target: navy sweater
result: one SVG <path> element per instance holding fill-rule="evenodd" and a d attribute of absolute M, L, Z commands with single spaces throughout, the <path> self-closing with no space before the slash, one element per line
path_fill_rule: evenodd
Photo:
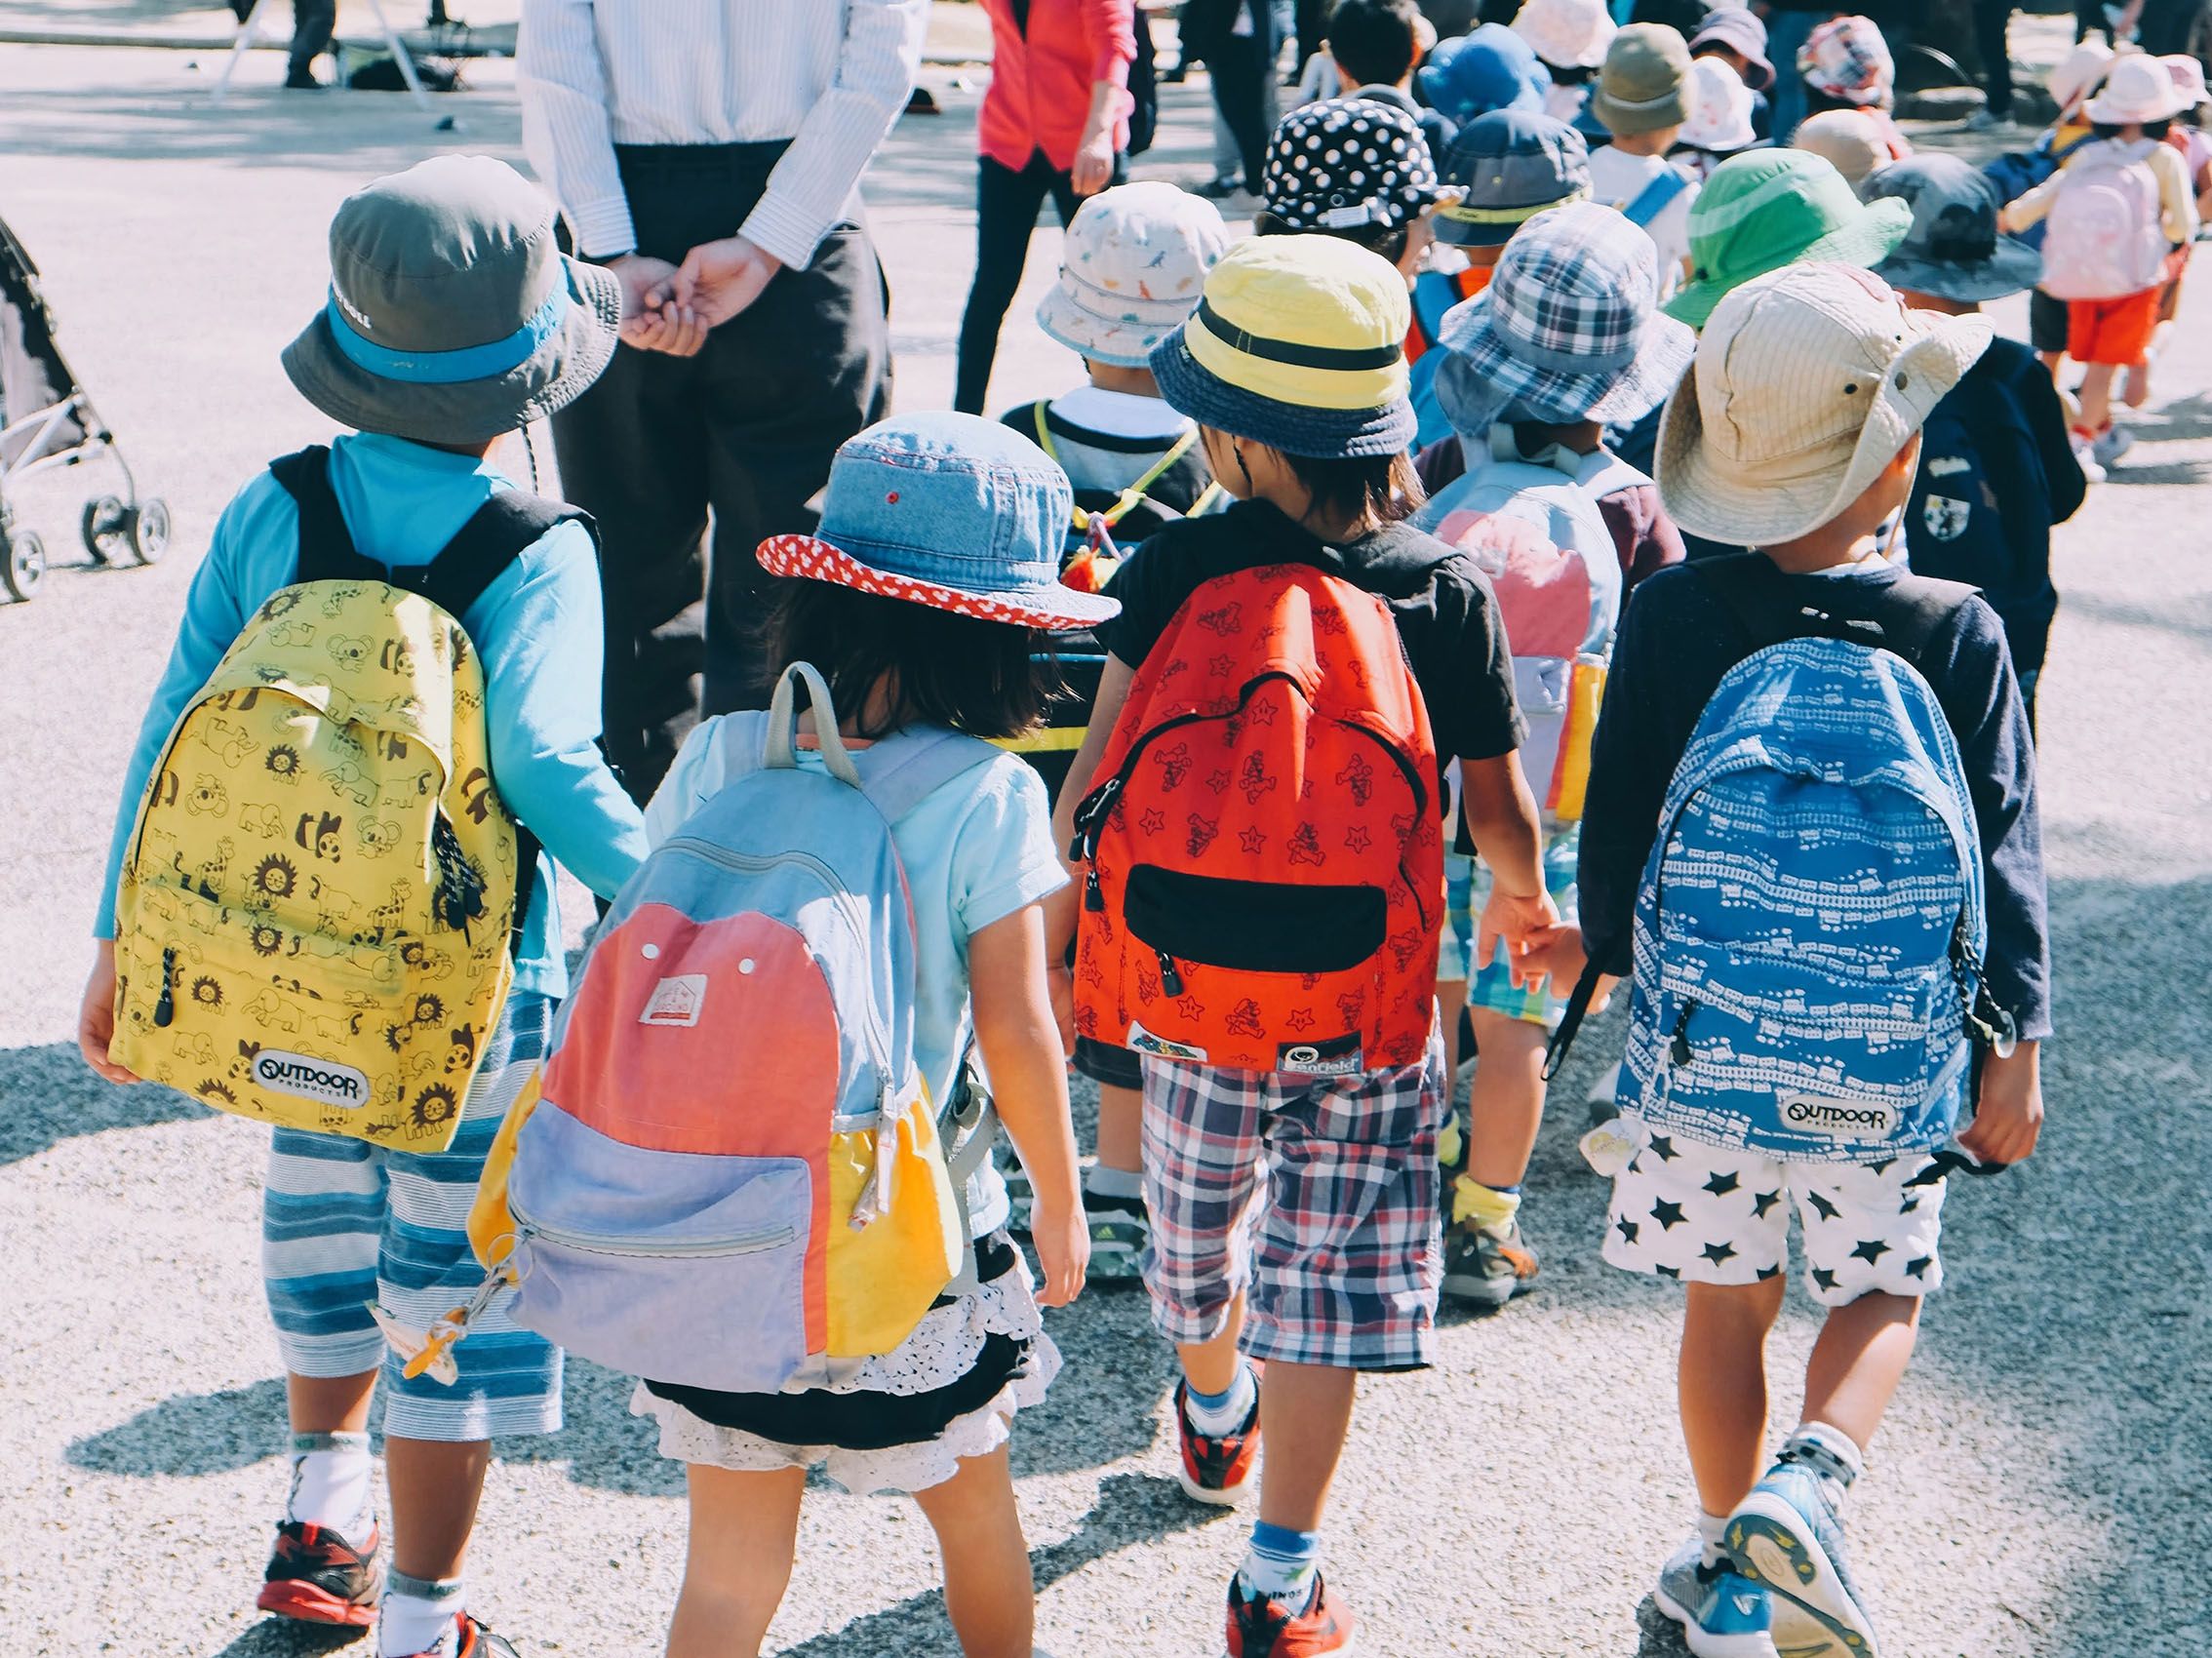
<path fill-rule="evenodd" d="M 1663 569 L 1636 588 L 1621 620 L 1594 748 L 1579 856 L 1579 906 L 1588 956 L 1609 973 L 1631 973 L 1634 908 L 1670 782 L 1707 702 L 1722 678 L 1755 648 L 1742 622 L 1691 566 Z M 1930 643 L 1921 666 L 1958 741 L 1982 843 L 1989 913 L 1988 980 L 1992 996 L 2014 1014 L 2022 1040 L 2039 1040 L 2051 1034 L 2046 889 L 2035 790 L 2034 746 L 2000 623 L 1991 606 L 1976 596 Z M 1899 572 L 1876 563 L 1837 573 L 1793 576 L 1814 604 L 1839 580 L 1893 588 Z"/>

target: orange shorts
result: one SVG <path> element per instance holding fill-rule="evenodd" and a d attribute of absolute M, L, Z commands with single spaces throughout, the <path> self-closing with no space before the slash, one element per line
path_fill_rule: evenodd
<path fill-rule="evenodd" d="M 2083 364 L 2128 366 L 2143 360 L 2157 324 L 2162 285 L 2115 299 L 2069 300 L 2067 355 Z"/>

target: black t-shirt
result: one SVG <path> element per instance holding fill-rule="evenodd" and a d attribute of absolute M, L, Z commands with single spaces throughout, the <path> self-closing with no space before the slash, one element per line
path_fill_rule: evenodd
<path fill-rule="evenodd" d="M 1385 600 L 1392 612 L 1429 715 L 1440 759 L 1490 760 L 1518 749 L 1526 730 L 1514 697 L 1511 658 L 1495 596 L 1473 556 L 1402 524 L 1390 525 L 1336 548 L 1323 542 L 1265 501 L 1243 501 L 1222 513 L 1172 524 L 1126 559 L 1106 590 L 1123 603 L 1122 613 L 1094 630 L 1101 644 L 1123 662 L 1138 667 L 1189 596 L 1209 579 L 1264 565 L 1297 563 L 1323 570 Z"/>

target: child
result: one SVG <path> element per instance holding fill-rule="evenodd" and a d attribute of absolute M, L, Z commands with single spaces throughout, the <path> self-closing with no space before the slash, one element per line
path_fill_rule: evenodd
<path fill-rule="evenodd" d="M 1807 112 L 1814 115 L 1833 110 L 1854 110 L 1866 116 L 1878 132 L 1890 160 L 1901 160 L 1913 153 L 1912 146 L 1888 114 L 1894 103 L 1894 60 L 1879 26 L 1864 16 L 1849 15 L 1834 18 L 1815 28 L 1797 55 L 1797 67 L 1803 80 Z"/>
<path fill-rule="evenodd" d="M 2200 234 L 2208 200 L 2212 200 L 2212 139 L 2197 122 L 2209 99 L 2203 67 L 2195 58 L 2186 55 L 2161 58 L 2174 83 L 2178 109 L 2165 140 L 2182 155 L 2196 205 Z M 2122 400 L 2131 408 L 2145 408 L 2151 399 L 2151 368 L 2178 321 L 2183 284 L 2193 249 L 2181 245 L 2173 250 L 2166 264 L 2167 278 L 2161 290 L 2156 328 L 2141 361 L 2130 367 L 2123 379 Z"/>
<path fill-rule="evenodd" d="M 1412 117 L 1419 126 L 1434 158 L 1442 158 L 1457 131 L 1448 115 L 1416 102 L 1409 91 L 1415 66 L 1435 38 L 1435 31 L 1412 0 L 1340 0 L 1328 18 L 1326 45 L 1341 79 L 1340 91 L 1328 94 L 1389 103 Z"/>
<path fill-rule="evenodd" d="M 2050 529 L 2072 517 L 2085 496 L 2085 482 L 2068 444 L 2068 420 L 2049 377 L 2024 343 L 1998 336 L 1929 417 L 1907 516 L 1913 536 L 1913 568 L 1917 573 L 1968 582 L 1981 590 L 2002 621 L 2031 729 L 2034 727 L 2035 690 L 2058 599 L 2050 574 Z M 2032 287 L 2042 271 L 2036 252 L 1997 232 L 1995 190 L 1982 174 L 1952 155 L 1929 155 L 1894 165 L 1870 184 L 1868 199 L 1894 195 L 1914 208 L 1913 228 L 1893 255 L 1875 268 L 1914 307 L 1955 315 L 1977 313 L 1984 303 Z"/>
<path fill-rule="evenodd" d="M 1889 146 L 1882 130 L 1870 112 L 1854 109 L 1828 109 L 1799 123 L 1792 145 L 1828 161 L 1855 190 L 1892 161 Z"/>
<path fill-rule="evenodd" d="M 2074 433 L 2074 449 L 2101 467 L 2112 466 L 2132 444 L 2132 434 L 2114 423 L 2111 391 L 2118 372 L 2142 361 L 2151 344 L 2172 252 L 2193 243 L 2197 225 L 2194 194 L 2182 154 L 2163 141 L 2180 98 L 2162 61 L 2140 55 L 2116 59 L 2102 91 L 2083 106 L 2097 137 L 2071 154 L 2056 175 L 2007 205 L 2000 221 L 2013 232 L 2049 219 L 2043 247 L 2046 290 L 2068 302 L 2067 354 L 2085 365 Z"/>
<path fill-rule="evenodd" d="M 1656 313 L 1658 261 L 1649 241 L 1609 209 L 1577 203 L 1538 216 L 1509 243 L 1486 298 L 1450 313 L 1440 392 L 1472 460 L 1465 476 L 1438 493 L 1416 521 L 1443 540 L 1478 552 L 1498 593 L 1514 650 L 1517 696 L 1531 731 L 1520 754 L 1534 798 L 1545 804 L 1546 886 L 1563 916 L 1573 914 L 1579 779 L 1587 765 L 1590 718 L 1628 575 L 1600 503 L 1651 490 L 1651 480 L 1619 462 L 1601 444 L 1605 422 L 1634 420 L 1662 402 L 1691 359 L 1696 338 L 1686 326 Z M 1439 994 L 1447 1020 L 1467 1002 L 1479 1055 L 1469 1105 L 1468 1158 L 1453 1186 L 1443 1291 L 1461 1300 L 1496 1307 L 1534 1287 L 1538 1261 L 1518 1227 L 1522 1183 L 1545 1103 L 1542 1062 L 1547 1030 L 1558 1023 L 1559 1002 L 1541 988 L 1516 989 L 1504 960 L 1472 961 L 1474 918 L 1489 886 L 1488 870 L 1462 855 L 1446 861 L 1451 892 Z M 1528 523 L 1559 556 L 1555 564 L 1526 565 L 1527 549 L 1511 558 L 1506 520 Z M 1563 613 L 1545 601 L 1573 588 L 1588 600 Z M 1577 705 L 1578 679 L 1592 699 Z"/>
<path fill-rule="evenodd" d="M 1588 110 L 1592 82 L 1617 30 L 1603 0 L 1525 0 L 1510 26 L 1528 43 L 1550 75 L 1552 85 L 1544 106 L 1546 113 L 1575 126 L 1592 138 L 1604 134 Z"/>
<path fill-rule="evenodd" d="M 292 1126 L 275 1129 L 264 1194 L 263 1275 L 286 1370 L 292 1434 L 292 1484 L 258 1605 L 302 1622 L 377 1627 L 380 1654 L 473 1658 L 508 1648 L 469 1613 L 461 1570 L 494 1435 L 550 1434 L 561 1427 L 561 1354 L 493 1311 L 459 1354 L 456 1386 L 402 1377 L 367 1304 L 420 1326 L 465 1299 L 480 1279 L 460 1224 L 501 1116 L 540 1058 L 567 980 L 552 867 L 541 858 L 514 953 L 512 985 L 445 1153 L 429 1157 Z M 497 498 L 526 501 L 488 459 L 498 438 L 578 397 L 610 362 L 622 317 L 613 277 L 557 253 L 552 204 L 503 162 L 447 155 L 379 180 L 343 202 L 331 227 L 332 301 L 283 354 L 288 376 L 314 407 L 355 430 L 335 440 L 308 510 L 271 474 L 254 479 L 226 508 L 188 596 L 184 619 L 127 772 L 79 1031 L 85 1057 L 110 1081 L 133 1081 L 107 1057 L 114 1027 L 116 893 L 141 793 L 174 722 L 263 603 L 297 579 L 309 533 L 340 535 L 375 564 L 417 572 Z M 600 895 L 612 895 L 643 855 L 639 815 L 600 756 L 601 602 L 593 535 L 564 519 L 520 552 L 458 617 L 485 667 L 490 769 L 499 797 L 556 859 Z M 372 1490 L 369 1422 L 379 1373 L 392 1520 L 392 1568 L 386 1580 Z M 374 341 L 410 341 L 406 356 Z"/>
<path fill-rule="evenodd" d="M 2047 85 L 2058 107 L 2058 119 L 2025 152 L 2013 152 L 1994 158 L 1985 169 L 2004 205 L 2052 177 L 2074 151 L 2094 138 L 2092 127 L 2080 114 L 2085 101 L 2101 89 L 2114 55 L 2103 41 L 2082 40 L 2051 69 Z M 2029 342 L 2056 380 L 2066 353 L 2068 320 L 2066 303 L 2037 287 L 2030 293 Z M 2040 250 L 2045 228 L 2038 223 L 2014 232 L 2029 247 Z"/>
<path fill-rule="evenodd" d="M 1985 1028 L 1974 1117 L 1958 1141 L 1981 1164 L 2014 1164 L 2034 1151 L 2042 1117 L 2036 1045 L 2050 1033 L 2045 906 L 2033 749 L 1999 620 L 1978 596 L 1908 574 L 1881 557 L 1880 533 L 1910 492 L 1920 425 L 1989 341 L 1986 320 L 1911 311 L 1876 277 L 1820 262 L 1764 275 L 1730 294 L 1705 327 L 1692 372 L 1666 407 L 1658 481 L 1683 528 L 1761 549 L 1716 567 L 1688 565 L 1648 581 L 1623 619 L 1595 747 L 1579 866 L 1581 924 L 1591 968 L 1638 976 L 1621 1128 L 1593 1153 L 1614 1176 L 1605 1259 L 1687 1285 L 1679 1398 L 1699 1504 L 1696 1532 L 1660 1573 L 1657 1600 L 1701 1655 L 1778 1650 L 1875 1658 L 1876 1639 L 1843 1564 L 1841 1506 L 1911 1355 L 1922 1297 L 1938 1288 L 1945 1144 L 1965 1091 L 1958 1003 L 1937 998 L 1959 1041 L 1912 1046 L 1910 1084 L 1932 1091 L 1911 1104 L 1797 1095 L 1788 1120 L 1757 1079 L 1816 1069 L 1857 1079 L 1867 1047 L 1819 1001 L 1816 1017 L 1747 1036 L 1789 971 L 1751 945 L 1720 971 L 1758 970 L 1753 1011 L 1691 998 L 1653 1036 L 1655 974 L 1691 972 L 1738 917 L 1743 935 L 1801 953 L 1806 906 L 1837 888 L 1836 870 L 1800 855 L 1787 867 L 1798 896 L 1758 876 L 1729 900 L 1669 862 L 1675 908 L 1659 911 L 1644 878 L 1671 780 L 1712 700 L 1778 683 L 1722 679 L 1762 646 L 1808 635 L 1880 642 L 1888 650 L 1852 654 L 1926 720 L 1949 723 L 1956 750 L 1929 731 L 1927 753 L 1956 755 L 1976 827 L 1989 915 L 1987 964 L 1971 1016 Z M 1808 1369 L 1799 1422 L 1762 1477 L 1767 1407 L 1764 1343 L 1782 1305 L 1792 1204 L 1800 1216 L 1811 1290 L 1828 1313 Z M 1664 844 L 1732 831 L 1802 833 L 1787 772 L 1760 772 L 1757 807 L 1726 812 L 1690 802 Z M 1866 943 L 1952 984 L 1949 913 L 1934 928 L 1908 915 Z M 1971 879 L 1951 839 L 1916 811 L 1913 831 L 1956 888 Z M 1804 697 L 1827 697 L 1840 647 L 1797 647 Z M 1823 935 L 1823 961 L 1843 973 L 1864 928 L 1893 923 L 1872 918 Z M 1770 1041 L 1793 1041 L 1788 1069 L 1765 1073 Z M 1774 710 L 1799 722 L 1821 704 L 1777 699 Z M 1835 984 L 1806 972 L 1801 995 L 1833 999 Z M 1847 849 L 1908 845 L 1900 829 Z M 1937 866 L 1906 863 L 1897 880 Z"/>
<path fill-rule="evenodd" d="M 1060 1362 L 1037 1309 L 1070 1303 L 1081 1289 L 1088 1250 L 1060 1046 L 1047 991 L 1045 901 L 1064 884 L 1040 780 L 1017 758 L 1002 754 L 940 785 L 891 824 L 917 923 L 914 1050 L 932 1099 L 948 1099 L 970 1038 L 989 1076 L 997 1108 L 1036 1184 L 1033 1233 L 1047 1281 L 1041 1295 L 1005 1231 L 1006 1196 L 986 1163 L 968 1200 L 980 1287 L 943 1296 L 896 1352 L 879 1359 L 834 1360 L 830 1386 L 762 1396 L 641 1382 L 632 1409 L 658 1420 L 661 1453 L 689 1464 L 691 1525 L 686 1578 L 666 1647 L 670 1658 L 755 1654 L 787 1586 L 808 1469 L 819 1464 L 849 1491 L 912 1493 L 939 1539 L 948 1613 L 968 1658 L 1030 1658 L 1035 1595 L 1007 1456 L 1012 1417 L 1042 1399 Z M 1050 686 L 1032 653 L 1033 631 L 1096 626 L 1120 607 L 1056 582 L 1069 488 L 1046 456 L 1018 434 L 972 416 L 933 414 L 893 418 L 857 435 L 837 452 L 817 534 L 777 536 L 760 547 L 762 566 L 790 581 L 770 622 L 772 662 L 820 665 L 849 746 L 927 724 L 992 738 L 1018 735 L 1039 720 Z M 762 742 L 763 716 L 741 713 L 705 722 L 690 736 L 647 812 L 648 835 L 664 842 Z"/>
<path fill-rule="evenodd" d="M 1086 201 L 1068 229 L 1059 282 L 1037 308 L 1041 331 L 1082 356 L 1087 381 L 1060 397 L 1015 408 L 1003 422 L 1038 442 L 1068 476 L 1079 515 L 1096 522 L 1105 558 L 1089 578 L 1103 583 L 1117 550 L 1130 548 L 1215 494 L 1195 426 L 1162 401 L 1148 365 L 1149 351 L 1196 306 L 1205 278 L 1229 241 L 1213 205 L 1167 183 L 1146 182 L 1118 186 Z M 1090 1277 L 1101 1282 L 1132 1281 L 1146 1235 L 1139 1175 L 1141 1078 L 1128 1050 L 1083 1040 L 1077 1044 L 1075 1067 L 1099 1085 L 1098 1159 L 1084 1176 L 1084 1203 L 1091 1227 Z M 1046 730 L 1007 742 L 1036 768 L 1055 800 L 1095 694 L 1101 655 L 1087 634 L 1054 640 L 1053 652 L 1068 692 L 1052 699 Z M 1016 1176 L 1016 1225 L 1026 1226 L 1025 1175 Z"/>
<path fill-rule="evenodd" d="M 1365 1018 L 1360 998 L 1279 1028 L 1308 1032 L 1277 1049 L 1307 1069 L 1243 1071 L 1145 1054 L 1145 1170 L 1154 1244 L 1144 1263 L 1157 1326 L 1177 1345 L 1184 1375 L 1175 1401 L 1185 1489 L 1205 1503 L 1235 1503 L 1248 1491 L 1261 1435 L 1280 1448 L 1267 1462 L 1252 1543 L 1227 1596 L 1230 1653 L 1342 1654 L 1354 1643 L 1353 1617 L 1318 1570 L 1319 1529 L 1361 1373 L 1430 1363 L 1438 1283 L 1437 1137 L 1447 1108 L 1427 983 L 1435 964 L 1434 921 L 1374 957 L 1417 994 L 1428 1051 L 1369 1069 L 1359 1033 L 1344 1045 L 1330 1032 L 1339 1017 Z M 1543 889 L 1534 808 L 1512 753 L 1521 737 L 1503 635 L 1487 584 L 1473 562 L 1403 525 L 1416 500 L 1405 450 L 1413 432 L 1401 345 L 1409 323 L 1403 281 L 1385 260 L 1335 238 L 1279 235 L 1233 247 L 1206 282 L 1205 306 L 1152 359 L 1165 396 L 1199 422 L 1215 474 L 1238 501 L 1226 513 L 1170 527 L 1123 565 L 1112 587 L 1124 612 L 1099 631 L 1110 656 L 1091 729 L 1069 775 L 1090 782 L 1138 678 L 1162 638 L 1197 627 L 1227 659 L 1267 647 L 1236 631 L 1256 604 L 1213 610 L 1195 597 L 1281 566 L 1304 567 L 1383 601 L 1396 674 L 1407 656 L 1433 736 L 1431 774 L 1404 776 L 1380 759 L 1346 768 L 1336 811 L 1350 812 L 1371 788 L 1418 792 L 1423 808 L 1386 831 L 1432 849 L 1442 826 L 1435 760 L 1461 760 L 1470 827 L 1499 878 L 1481 928 L 1483 950 L 1502 934 L 1514 956 L 1551 936 L 1557 915 Z M 1193 790 L 1190 840 L 1210 848 L 1205 826 L 1235 809 L 1248 866 L 1347 868 L 1373 848 L 1340 825 L 1323 847 L 1297 791 L 1253 768 L 1217 779 L 1162 747 L 1144 785 Z M 1317 695 L 1380 694 L 1381 685 L 1349 675 L 1302 682 Z M 1253 742 L 1278 731 L 1280 689 L 1244 729 Z M 1075 788 L 1056 814 L 1060 837 L 1076 832 Z M 1277 926 L 1263 929 L 1294 952 L 1315 942 Z M 1086 955 L 1105 942 L 1085 909 Z M 1222 941 L 1257 942 L 1251 928 L 1223 928 Z M 1263 1387 L 1239 1348 L 1268 1364 Z M 1097 1010 L 1083 983 L 1077 1021 Z M 1076 927 L 1068 903 L 1055 946 Z M 1186 849 L 1179 812 L 1171 847 Z"/>
<path fill-rule="evenodd" d="M 1701 184 L 1722 161 L 1758 143 L 1753 115 L 1755 96 L 1730 65 L 1714 57 L 1693 59 L 1689 119 L 1684 123 L 1670 160 Z"/>
<path fill-rule="evenodd" d="M 1580 132 L 1549 116 L 1523 111 L 1491 111 L 1462 127 L 1442 169 L 1443 187 L 1456 195 L 1441 204 L 1433 218 L 1435 241 L 1442 248 L 1456 250 L 1466 262 L 1463 270 L 1441 275 L 1440 297 L 1449 295 L 1434 320 L 1441 327 L 1442 311 L 1482 291 L 1509 238 L 1531 217 L 1564 202 L 1589 199 L 1591 192 L 1588 146 Z M 1423 288 L 1430 273 L 1423 273 L 1415 282 L 1416 325 L 1422 327 Z M 1435 329 L 1423 327 L 1431 339 Z"/>
<path fill-rule="evenodd" d="M 1460 129 L 1482 115 L 1495 111 L 1543 113 L 1552 85 L 1550 75 L 1524 38 L 1501 23 L 1483 23 L 1462 36 L 1443 41 L 1432 51 L 1416 75 L 1421 98 Z"/>
<path fill-rule="evenodd" d="M 1671 296 L 1689 271 L 1689 223 L 1699 185 L 1667 159 L 1690 114 L 1691 59 L 1681 35 L 1664 24 L 1632 24 L 1613 37 L 1590 106 L 1612 138 L 1590 158 L 1595 200 L 1617 209 L 1647 233 L 1658 249 L 1662 298 Z"/>
<path fill-rule="evenodd" d="M 1753 11 L 1731 5 L 1713 8 L 1688 39 L 1692 59 L 1711 58 L 1732 69 L 1752 94 L 1755 136 L 1762 140 L 1772 138 L 1771 110 L 1766 94 L 1775 85 L 1775 69 L 1768 56 L 1768 37 L 1765 23 Z"/>

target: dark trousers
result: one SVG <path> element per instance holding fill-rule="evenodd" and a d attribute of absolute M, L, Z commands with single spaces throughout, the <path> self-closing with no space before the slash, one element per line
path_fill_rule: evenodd
<path fill-rule="evenodd" d="M 867 231 L 849 222 L 830 231 L 807 269 L 782 269 L 748 309 L 714 330 L 700 354 L 688 360 L 621 345 L 601 380 L 552 421 L 565 495 L 599 522 L 608 653 L 603 703 L 607 750 L 641 802 L 651 794 L 699 715 L 766 705 L 770 685 L 758 625 L 772 586 L 754 554 L 770 534 L 811 532 L 817 518 L 807 502 L 824 484 L 836 447 L 887 412 L 890 383 L 885 277 Z M 782 144 L 617 147 L 617 157 L 642 254 L 679 263 L 692 246 L 735 234 L 760 196 Z M 703 542 L 712 514 L 711 558 Z"/>
<path fill-rule="evenodd" d="M 2014 94 L 2008 37 L 2009 25 L 2016 0 L 1974 0 L 1974 21 L 1976 48 L 1982 59 L 1988 110 L 1995 117 L 2010 118 Z"/>
<path fill-rule="evenodd" d="M 1245 189 L 1257 193 L 1264 177 L 1268 144 L 1272 134 L 1272 80 L 1278 46 L 1268 0 L 1252 0 L 1253 33 L 1244 36 L 1225 34 L 1209 46 L 1206 60 L 1216 105 L 1239 149 Z"/>
<path fill-rule="evenodd" d="M 288 72 L 296 77 L 307 73 L 314 59 L 328 49 L 334 36 L 336 19 L 336 0 L 293 0 L 294 29 L 289 50 Z"/>
<path fill-rule="evenodd" d="M 1079 205 L 1068 172 L 1053 168 L 1041 150 L 1033 152 L 1026 166 L 1016 172 L 985 155 L 978 160 L 976 269 L 960 330 L 954 410 L 964 413 L 982 414 L 1003 321 L 1023 276 L 1030 240 L 1045 199 L 1049 195 L 1064 226 L 1071 221 Z"/>

